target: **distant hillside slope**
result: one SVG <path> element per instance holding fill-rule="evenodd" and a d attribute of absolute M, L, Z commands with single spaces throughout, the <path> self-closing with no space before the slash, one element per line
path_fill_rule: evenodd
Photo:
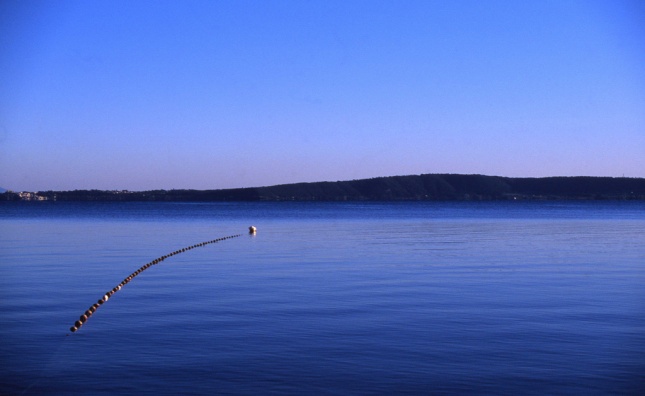
<path fill-rule="evenodd" d="M 645 199 L 645 179 L 597 177 L 558 177 L 536 178 L 513 178 L 477 175 L 439 174 L 385 177 L 348 181 L 288 184 L 255 189 L 260 199 L 275 200 L 293 199 L 298 200 L 450 200 L 497 199 Z"/>
<path fill-rule="evenodd" d="M 42 191 L 35 194 L 6 192 L 0 195 L 0 200 L 37 200 L 41 199 L 63 201 L 190 201 L 195 202 L 218 201 L 266 201 L 289 200 L 314 201 L 368 201 L 427 200 L 494 200 L 517 199 L 645 199 L 645 178 L 577 177 L 516 178 L 476 175 L 441 174 L 418 175 L 383 177 L 346 181 L 301 183 L 249 188 L 213 190 L 162 190 L 131 192 L 125 191 L 76 190 L 72 191 Z"/>

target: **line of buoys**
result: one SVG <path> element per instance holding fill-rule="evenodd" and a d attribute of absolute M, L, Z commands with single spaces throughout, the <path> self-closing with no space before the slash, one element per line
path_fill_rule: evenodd
<path fill-rule="evenodd" d="M 72 333 L 76 332 L 97 310 L 101 305 L 108 301 L 113 294 L 119 291 L 135 277 L 152 266 L 160 263 L 166 259 L 180 253 L 199 247 L 229 239 L 241 236 L 241 234 L 238 234 L 220 238 L 204 242 L 180 249 L 166 255 L 160 257 L 142 266 L 127 277 L 115 287 L 103 295 L 104 296 L 83 313 L 70 329 Z"/>

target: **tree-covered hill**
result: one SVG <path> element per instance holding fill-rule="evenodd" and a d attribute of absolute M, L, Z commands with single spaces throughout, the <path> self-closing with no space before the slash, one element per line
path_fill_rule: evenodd
<path fill-rule="evenodd" d="M 64 191 L 42 191 L 30 194 L 7 192 L 0 194 L 2 200 L 23 200 L 28 197 L 47 200 L 68 201 L 189 201 L 197 202 L 214 201 L 259 201 L 263 200 L 344 201 L 453 200 L 559 199 L 645 199 L 645 178 L 579 177 L 513 178 L 493 176 L 448 174 L 424 174 L 418 175 L 383 177 L 347 181 L 300 183 L 248 188 L 209 190 L 182 190 L 120 191 L 84 190 Z"/>

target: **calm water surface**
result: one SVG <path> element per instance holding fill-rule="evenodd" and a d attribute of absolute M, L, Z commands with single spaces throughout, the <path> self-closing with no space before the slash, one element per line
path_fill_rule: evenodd
<path fill-rule="evenodd" d="M 438 203 L 283 203 L 168 203 L 1 203 L 0 211 L 0 394 L 15 394 L 373 394 L 644 394 L 645 384 L 645 202 Z M 240 236 L 175 255 L 143 272 L 106 302 L 75 334 L 68 329 L 86 309 L 138 268 L 160 256 L 197 243 L 242 232 Z M 247 226 L 258 226 L 257 236 L 246 235 Z"/>

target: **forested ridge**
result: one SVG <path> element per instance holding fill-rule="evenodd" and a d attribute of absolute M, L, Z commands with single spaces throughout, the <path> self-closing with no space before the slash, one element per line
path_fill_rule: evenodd
<path fill-rule="evenodd" d="M 92 190 L 54 191 L 40 191 L 32 194 L 44 200 L 71 201 L 172 201 L 176 202 L 235 201 L 272 201 L 289 200 L 312 201 L 391 201 L 414 200 L 491 200 L 524 199 L 538 200 L 543 199 L 589 200 L 598 199 L 645 199 L 645 179 L 639 178 L 585 177 L 581 176 L 569 177 L 520 178 L 478 175 L 440 174 L 423 174 L 417 175 L 382 177 L 347 181 L 298 183 L 259 187 L 210 190 L 189 190 L 112 191 Z M 6 200 L 21 200 L 19 193 L 8 191 L 0 195 Z"/>

